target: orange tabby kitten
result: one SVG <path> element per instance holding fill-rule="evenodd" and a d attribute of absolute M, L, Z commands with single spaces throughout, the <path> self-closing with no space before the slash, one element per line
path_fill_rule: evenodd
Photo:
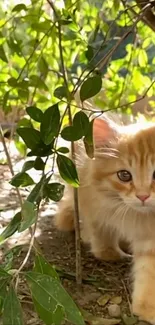
<path fill-rule="evenodd" d="M 86 155 L 83 147 L 80 143 L 77 148 L 77 158 L 78 172 L 80 181 L 79 194 L 79 206 L 81 222 L 81 234 L 83 241 L 90 244 L 92 252 L 97 258 L 105 260 L 114 260 L 128 255 L 120 249 L 120 241 L 124 239 L 130 243 L 134 262 L 133 270 L 134 284 L 132 301 L 133 305 L 133 313 L 137 315 L 144 320 L 155 324 L 155 126 L 152 124 L 141 125 L 119 126 L 105 116 L 103 119 L 96 119 L 94 123 L 95 158 L 91 159 Z M 60 202 L 59 211 L 55 219 L 55 223 L 58 229 L 68 231 L 74 229 L 74 210 L 72 188 L 68 187 L 65 194 L 64 199 Z"/>

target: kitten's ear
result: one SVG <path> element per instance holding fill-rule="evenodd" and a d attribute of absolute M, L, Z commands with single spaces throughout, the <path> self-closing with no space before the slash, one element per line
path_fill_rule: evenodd
<path fill-rule="evenodd" d="M 113 139 L 116 139 L 117 137 L 117 133 L 115 125 L 112 121 L 106 119 L 102 119 L 96 118 L 94 121 L 93 126 L 93 130 L 94 142 L 96 147 L 100 147 L 109 142 Z"/>

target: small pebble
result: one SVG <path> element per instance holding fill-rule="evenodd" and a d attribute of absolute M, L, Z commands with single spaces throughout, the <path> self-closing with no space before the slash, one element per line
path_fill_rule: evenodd
<path fill-rule="evenodd" d="M 110 316 L 113 317 L 120 317 L 121 313 L 121 310 L 119 305 L 113 304 L 109 306 L 108 307 L 108 311 Z"/>

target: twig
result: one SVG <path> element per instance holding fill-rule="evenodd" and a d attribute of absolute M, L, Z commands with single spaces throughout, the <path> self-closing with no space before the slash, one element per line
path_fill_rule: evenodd
<path fill-rule="evenodd" d="M 123 104 L 117 107 L 118 108 L 122 108 L 129 105 L 136 103 L 144 99 L 146 96 L 148 92 L 152 87 L 155 82 L 155 80 L 153 80 L 150 85 L 141 97 L 135 100 L 125 104 Z"/>
<path fill-rule="evenodd" d="M 155 4 L 154 1 L 149 1 L 150 5 L 150 9 L 146 12 L 145 13 L 144 18 L 143 16 L 143 20 L 145 23 L 146 24 L 154 31 L 155 31 L 155 16 L 152 10 L 153 9 Z M 145 7 L 146 5 L 147 3 L 148 5 L 148 0 L 143 1 L 139 0 L 136 0 L 136 2 L 139 8 L 141 9 Z"/>
<path fill-rule="evenodd" d="M 122 3 L 124 7 L 127 7 L 130 12 L 136 17 L 138 16 L 138 14 L 133 8 L 133 6 L 129 6 L 127 2 L 125 1 L 127 0 L 121 0 Z M 148 20 L 146 20 L 146 17 L 142 17 L 141 20 L 144 24 L 147 24 L 154 32 L 155 30 L 155 28 L 154 23 L 152 26 L 152 22 Z"/>
<path fill-rule="evenodd" d="M 40 40 L 35 46 L 29 57 L 27 58 L 25 63 L 20 72 L 18 76 L 17 81 L 19 80 L 22 74 L 29 63 L 29 62 L 33 56 L 36 51 L 38 47 L 42 42 L 47 35 L 48 37 L 49 32 L 52 30 L 55 25 L 55 23 L 53 23 L 53 24 L 47 31 Z"/>
<path fill-rule="evenodd" d="M 131 316 L 133 316 L 131 303 L 130 300 L 128 292 L 125 284 L 123 280 L 121 280 L 123 286 L 126 296 L 129 307 L 130 312 Z"/>
<path fill-rule="evenodd" d="M 4 136 L 1 124 L 0 125 L 0 139 L 3 145 L 4 150 L 7 160 L 10 171 L 12 175 L 13 176 L 14 176 L 14 172 L 11 160 L 7 147 Z M 22 206 L 22 198 L 20 194 L 20 192 L 18 188 L 16 188 L 17 195 L 19 200 L 20 206 Z"/>
<path fill-rule="evenodd" d="M 78 192 L 76 188 L 73 189 L 74 193 L 74 213 L 75 231 L 75 235 L 76 255 L 76 279 L 77 285 L 81 286 L 82 280 L 81 260 L 81 239 L 80 234 L 79 215 Z M 48 0 L 47 1 L 53 10 L 54 13 L 57 20 L 58 26 L 59 49 L 61 65 L 64 81 L 67 91 L 67 92 L 69 96 L 68 84 L 67 75 L 64 63 L 63 52 L 62 44 L 61 29 L 61 23 L 55 7 L 52 1 Z M 72 125 L 72 119 L 70 103 L 71 100 L 68 95 L 68 97 L 67 110 L 68 110 L 69 124 Z M 71 142 L 71 150 L 72 158 L 74 162 L 76 168 L 75 155 L 74 142 Z"/>

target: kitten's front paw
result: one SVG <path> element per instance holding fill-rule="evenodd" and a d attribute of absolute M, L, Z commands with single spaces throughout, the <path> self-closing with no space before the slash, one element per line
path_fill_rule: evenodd
<path fill-rule="evenodd" d="M 146 296 L 144 301 L 141 301 L 137 303 L 133 303 L 132 309 L 134 314 L 140 318 L 138 319 L 145 321 L 154 325 L 155 325 L 155 300 L 151 301 L 149 299 L 149 295 L 148 297 Z"/>
<path fill-rule="evenodd" d="M 127 254 L 120 250 L 119 251 L 115 250 L 112 248 L 108 248 L 105 250 L 97 251 L 93 251 L 92 249 L 92 253 L 96 256 L 95 257 L 98 259 L 106 261 L 117 261 L 121 259 L 127 258 L 131 259 L 131 255 Z"/>

